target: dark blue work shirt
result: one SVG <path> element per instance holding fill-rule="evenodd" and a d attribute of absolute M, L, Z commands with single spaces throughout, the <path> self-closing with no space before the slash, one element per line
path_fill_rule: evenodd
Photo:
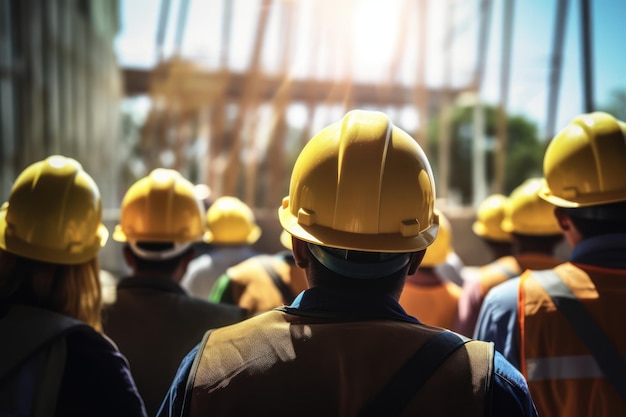
<path fill-rule="evenodd" d="M 519 337 L 520 333 L 518 315 L 518 296 L 520 277 L 502 283 L 491 289 L 485 298 L 476 326 L 474 337 L 480 340 L 494 341 L 497 351 L 502 352 L 507 359 L 516 367 L 520 368 L 520 342 Z M 579 265 L 587 265 L 606 268 L 626 269 L 626 235 L 617 233 L 589 238 L 582 241 L 573 249 L 570 258 L 571 263 Z"/>

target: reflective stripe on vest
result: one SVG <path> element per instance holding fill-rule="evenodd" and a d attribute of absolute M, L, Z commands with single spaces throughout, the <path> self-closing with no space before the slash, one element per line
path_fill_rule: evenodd
<path fill-rule="evenodd" d="M 592 355 L 579 355 L 575 356 L 570 356 L 552 357 L 528 359 L 526 361 L 527 381 L 537 381 L 549 379 L 567 379 L 590 378 L 601 378 L 605 376 L 603 374 Z M 622 356 L 626 359 L 626 353 Z"/>
<path fill-rule="evenodd" d="M 543 416 L 564 416 L 573 417 L 582 416 L 609 417 L 626 414 L 626 405 L 611 382 L 605 378 L 590 351 L 580 338 L 565 316 L 557 307 L 553 300 L 535 277 L 536 271 L 527 271 L 520 278 L 518 314 L 520 334 L 520 363 L 539 414 Z M 626 314 L 626 271 L 584 265 L 584 269 L 571 263 L 564 263 L 552 269 L 567 286 L 571 292 L 609 337 L 614 346 L 622 356 L 626 353 L 626 334 L 623 330 L 623 318 Z"/>

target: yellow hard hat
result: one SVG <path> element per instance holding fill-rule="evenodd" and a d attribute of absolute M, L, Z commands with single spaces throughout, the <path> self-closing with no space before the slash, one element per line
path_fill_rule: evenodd
<path fill-rule="evenodd" d="M 204 221 L 204 211 L 194 192 L 194 185 L 186 179 L 177 171 L 171 169 L 157 168 L 148 175 L 134 183 L 128 190 L 123 198 L 120 217 L 120 223 L 116 226 L 113 236 L 114 240 L 122 242 L 160 242 L 187 243 L 206 239 L 206 227 Z"/>
<path fill-rule="evenodd" d="M 96 183 L 84 170 L 80 163 L 73 159 L 58 155 L 53 155 L 41 161 L 31 164 L 17 178 L 12 188 L 8 201 L 4 203 L 0 209 L 0 247 L 8 252 L 24 257 L 45 262 L 70 265 L 84 263 L 94 258 L 105 244 L 108 237 L 108 231 L 102 223 L 102 207 L 100 191 Z"/>
<path fill-rule="evenodd" d="M 449 254 L 453 252 L 451 224 L 441 211 L 436 211 L 439 218 L 439 231 L 436 238 L 433 242 L 427 249 L 424 257 L 420 265 L 423 267 L 433 267 L 445 262 Z"/>
<path fill-rule="evenodd" d="M 554 214 L 554 206 L 545 201 L 539 197 L 538 193 L 545 183 L 545 179 L 541 178 L 529 178 L 520 185 L 511 193 L 505 206 L 505 214 L 501 226 L 503 230 L 509 233 L 515 233 L 527 235 L 549 235 L 560 234 L 561 230 Z"/>
<path fill-rule="evenodd" d="M 301 152 L 294 166 L 291 178 L 289 196 L 284 198 L 279 209 L 279 220 L 285 230 L 300 239 L 318 245 L 350 250 L 397 253 L 422 250 L 432 243 L 437 233 L 438 221 L 434 211 L 435 191 L 432 172 L 428 159 L 416 141 L 405 132 L 394 126 L 383 112 L 355 110 L 346 114 L 342 120 L 327 127 L 314 136 Z"/>
<path fill-rule="evenodd" d="M 239 244 L 252 244 L 256 242 L 261 235 L 261 229 L 256 223 L 254 214 L 250 207 L 238 198 L 230 196 L 223 196 L 216 199 L 207 212 L 207 220 L 209 232 L 209 242 L 220 244 L 226 244 L 230 245 Z"/>
<path fill-rule="evenodd" d="M 546 184 L 539 192 L 540 197 L 559 207 L 568 208 L 584 207 L 626 201 L 626 124 L 603 112 L 595 112 L 578 116 L 564 129 L 556 135 L 547 148 L 544 158 L 543 167 Z"/>
<path fill-rule="evenodd" d="M 507 196 L 500 194 L 492 194 L 483 201 L 478 208 L 477 213 L 477 220 L 473 223 L 472 230 L 476 235 L 485 239 L 502 242 L 510 242 L 511 238 L 510 234 L 506 232 L 501 228 L 501 224 L 504 217 L 504 208 L 507 201 Z"/>

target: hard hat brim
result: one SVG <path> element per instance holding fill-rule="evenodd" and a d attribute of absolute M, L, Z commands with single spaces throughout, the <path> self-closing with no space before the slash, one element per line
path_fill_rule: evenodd
<path fill-rule="evenodd" d="M 399 233 L 365 234 L 343 232 L 319 225 L 304 226 L 298 223 L 297 218 L 291 214 L 289 207 L 278 209 L 279 220 L 283 228 L 290 234 L 304 241 L 323 246 L 328 246 L 343 249 L 385 253 L 414 252 L 427 248 L 434 240 L 438 232 L 439 225 L 435 223 L 429 228 L 418 235 L 410 237 L 403 237 Z"/>

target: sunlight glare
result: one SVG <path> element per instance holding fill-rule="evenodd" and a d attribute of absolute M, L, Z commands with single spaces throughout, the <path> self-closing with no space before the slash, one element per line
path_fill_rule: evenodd
<path fill-rule="evenodd" d="M 358 80 L 372 81 L 380 78 L 389 69 L 397 35 L 396 29 L 398 25 L 390 24 L 397 20 L 398 1 L 389 1 L 365 0 L 357 3 L 354 16 L 353 39 L 354 74 Z"/>

